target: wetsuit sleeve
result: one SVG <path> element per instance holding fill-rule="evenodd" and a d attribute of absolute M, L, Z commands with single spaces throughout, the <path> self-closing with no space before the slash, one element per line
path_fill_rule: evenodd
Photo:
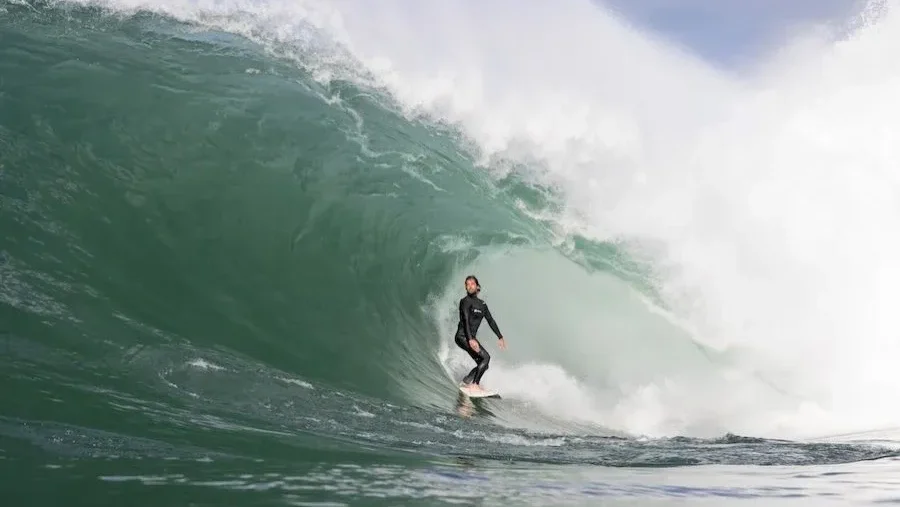
<path fill-rule="evenodd" d="M 484 312 L 484 316 L 488 323 L 491 329 L 495 334 L 499 338 L 503 338 L 499 328 L 490 311 L 487 305 L 485 303 Z"/>
<path fill-rule="evenodd" d="M 468 309 L 471 304 L 468 298 L 464 298 L 460 300 L 459 308 L 460 316 L 460 320 L 463 324 L 464 331 L 466 339 L 468 340 L 472 339 L 471 332 L 469 317 L 469 313 Z"/>

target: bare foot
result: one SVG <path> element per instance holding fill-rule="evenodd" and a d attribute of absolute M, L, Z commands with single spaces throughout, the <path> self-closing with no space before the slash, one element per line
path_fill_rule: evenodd
<path fill-rule="evenodd" d="M 472 383 L 463 383 L 461 386 L 463 389 L 469 392 L 479 392 L 483 391 L 483 390 L 480 385 Z"/>

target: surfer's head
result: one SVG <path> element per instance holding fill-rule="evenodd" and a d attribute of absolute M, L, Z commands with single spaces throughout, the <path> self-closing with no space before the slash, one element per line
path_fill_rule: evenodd
<path fill-rule="evenodd" d="M 480 291 L 481 288 L 478 279 L 473 275 L 468 275 L 465 280 L 465 287 L 468 294 L 475 294 Z"/>

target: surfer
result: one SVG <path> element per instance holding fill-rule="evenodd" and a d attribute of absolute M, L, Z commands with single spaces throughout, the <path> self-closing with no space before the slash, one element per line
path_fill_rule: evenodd
<path fill-rule="evenodd" d="M 466 388 L 475 391 L 483 391 L 480 381 L 489 365 L 490 355 L 475 337 L 483 318 L 486 319 L 493 333 L 498 337 L 500 349 L 506 349 L 505 341 L 485 302 L 477 296 L 481 289 L 478 279 L 472 275 L 468 275 L 465 280 L 465 287 L 467 294 L 459 301 L 459 320 L 458 327 L 455 337 L 455 343 L 469 354 L 476 363 L 475 367 L 466 375 L 462 381 Z"/>

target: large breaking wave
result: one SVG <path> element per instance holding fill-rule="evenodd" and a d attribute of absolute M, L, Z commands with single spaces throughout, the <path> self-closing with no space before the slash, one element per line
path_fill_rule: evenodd
<path fill-rule="evenodd" d="M 630 28 L 591 2 L 569 1 L 523 8 L 512 2 L 417 2 L 205 2 L 167 1 L 5 4 L 2 96 L 2 299 L 14 372 L 44 371 L 40 390 L 62 383 L 112 396 L 120 406 L 196 424 L 278 432 L 297 427 L 322 435 L 334 431 L 400 448 L 412 444 L 365 421 L 390 416 L 425 433 L 417 443 L 452 446 L 435 435 L 460 430 L 402 410 L 465 411 L 452 386 L 470 364 L 450 340 L 464 275 L 475 272 L 511 348 L 497 353 L 485 381 L 505 395 L 484 413 L 513 433 L 483 429 L 486 442 L 563 446 L 553 435 L 716 437 L 731 432 L 772 437 L 811 437 L 894 425 L 898 414 L 884 399 L 893 391 L 895 258 L 900 242 L 892 229 L 897 202 L 890 43 L 897 15 L 888 8 L 838 42 L 808 38 L 748 76 L 729 76 Z M 197 402 L 211 412 L 198 420 L 189 408 Z M 552 435 L 526 438 L 519 430 Z"/>

